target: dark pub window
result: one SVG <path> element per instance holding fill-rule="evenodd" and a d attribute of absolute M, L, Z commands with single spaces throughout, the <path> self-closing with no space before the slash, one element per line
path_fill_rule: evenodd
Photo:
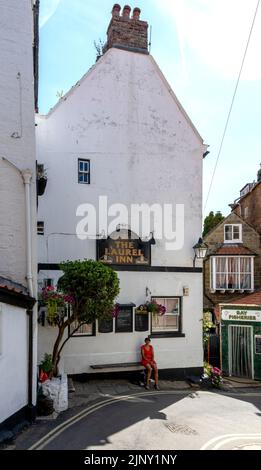
<path fill-rule="evenodd" d="M 109 333 L 113 332 L 113 318 L 103 318 L 105 319 L 100 319 L 98 323 L 98 329 L 99 333 Z"/>
<path fill-rule="evenodd" d="M 148 315 L 147 313 L 145 314 L 135 314 L 135 331 L 148 331 L 149 327 Z"/>
<path fill-rule="evenodd" d="M 119 308 L 119 312 L 115 320 L 115 332 L 118 333 L 129 332 L 133 332 L 133 304 L 129 305 L 121 305 Z"/>

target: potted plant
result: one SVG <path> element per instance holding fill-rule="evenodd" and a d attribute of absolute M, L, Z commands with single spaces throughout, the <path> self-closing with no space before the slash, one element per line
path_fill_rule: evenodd
<path fill-rule="evenodd" d="M 52 356 L 53 355 L 49 354 L 45 353 L 44 357 L 40 364 L 39 365 L 39 379 L 41 383 L 42 383 L 49 379 L 49 377 L 53 369 Z"/>
<path fill-rule="evenodd" d="M 44 194 L 47 183 L 47 175 L 46 170 L 45 170 L 43 165 L 37 165 L 37 194 L 38 196 L 42 196 Z"/>

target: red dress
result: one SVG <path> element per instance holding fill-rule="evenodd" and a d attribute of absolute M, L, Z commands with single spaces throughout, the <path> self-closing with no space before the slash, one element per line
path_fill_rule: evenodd
<path fill-rule="evenodd" d="M 146 367 L 148 363 L 153 363 L 151 364 L 156 365 L 156 363 L 153 359 L 153 348 L 150 344 L 149 347 L 149 349 L 146 349 L 146 345 L 143 345 L 141 348 L 141 353 L 143 350 L 143 353 L 144 357 L 142 355 L 142 359 L 141 364 Z M 145 357 L 145 360 L 144 358 Z"/>

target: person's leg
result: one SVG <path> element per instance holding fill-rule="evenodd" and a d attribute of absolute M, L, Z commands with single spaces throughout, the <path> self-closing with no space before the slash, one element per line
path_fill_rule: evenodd
<path fill-rule="evenodd" d="M 150 364 L 147 364 L 146 366 L 147 372 L 146 383 L 146 387 L 149 387 L 150 380 L 152 371 L 152 368 Z"/>
<path fill-rule="evenodd" d="M 153 367 L 154 371 L 155 382 L 155 386 L 158 386 L 158 380 L 159 382 L 158 375 L 158 370 L 157 365 L 156 363 Z"/>

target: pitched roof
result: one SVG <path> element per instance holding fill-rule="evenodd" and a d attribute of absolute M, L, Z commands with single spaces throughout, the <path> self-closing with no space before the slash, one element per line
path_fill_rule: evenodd
<path fill-rule="evenodd" d="M 27 288 L 20 284 L 13 281 L 9 279 L 3 278 L 5 277 L 0 276 L 0 289 L 3 289 L 7 291 L 12 292 L 19 294 L 26 295 L 24 296 L 29 296 L 29 294 Z"/>
<path fill-rule="evenodd" d="M 253 293 L 239 299 L 234 300 L 227 303 L 223 303 L 222 305 L 240 305 L 238 306 L 244 305 L 248 305 L 261 307 L 261 291 L 257 291 Z"/>
<path fill-rule="evenodd" d="M 80 87 L 87 77 L 91 75 L 96 70 L 101 67 L 103 63 L 108 57 L 117 51 L 126 52 L 114 47 L 112 47 L 107 50 L 95 64 L 91 66 L 89 70 L 83 75 L 79 81 L 68 90 L 49 111 L 46 115 L 40 116 L 47 119 L 60 105 L 70 97 L 78 87 Z M 152 63 L 155 68 L 158 75 L 162 81 L 165 87 L 176 104 L 183 116 L 198 138 L 205 147 L 206 151 L 209 146 L 203 143 L 203 139 L 187 114 L 168 82 L 165 76 L 159 67 L 155 60 L 150 54 L 146 55 L 144 53 L 144 57 Z M 131 54 L 135 54 L 132 51 Z"/>
<path fill-rule="evenodd" d="M 229 244 L 224 244 L 218 248 L 215 252 L 214 252 L 210 254 L 221 255 L 235 255 L 237 256 L 242 255 L 246 255 L 251 256 L 256 255 L 255 253 L 248 248 L 242 245 L 236 244 L 231 244 L 227 243 Z"/>

